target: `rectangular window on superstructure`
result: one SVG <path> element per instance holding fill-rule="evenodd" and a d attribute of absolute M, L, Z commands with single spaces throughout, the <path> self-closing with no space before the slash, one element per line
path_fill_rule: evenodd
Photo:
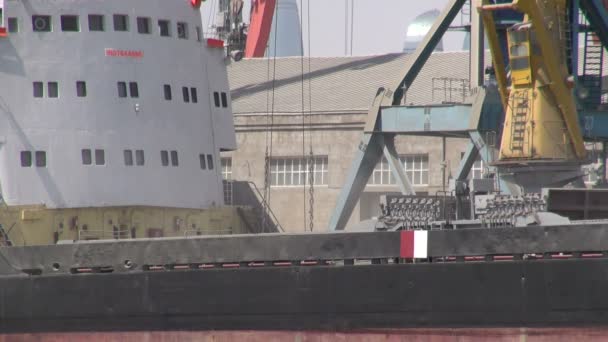
<path fill-rule="evenodd" d="M 193 87 L 191 88 L 190 89 L 191 95 L 191 99 L 193 103 L 197 103 L 198 102 L 197 89 Z"/>
<path fill-rule="evenodd" d="M 196 31 L 197 41 L 200 42 L 202 41 L 202 35 L 201 28 L 198 26 L 196 26 Z"/>
<path fill-rule="evenodd" d="M 126 166 L 133 166 L 133 155 L 132 150 L 124 150 L 123 152 L 124 158 L 124 162 Z"/>
<path fill-rule="evenodd" d="M 312 181 L 314 185 L 328 185 L 328 156 L 316 156 L 312 158 L 275 158 L 271 160 L 270 173 L 271 185 L 280 187 L 283 186 L 302 186 L 310 183 L 311 170 L 312 172 Z"/>
<path fill-rule="evenodd" d="M 88 15 L 89 31 L 104 31 L 105 29 L 105 24 L 104 15 L 90 14 L 92 15 Z"/>
<path fill-rule="evenodd" d="M 177 167 L 179 164 L 178 156 L 178 152 L 174 150 L 172 150 L 170 156 L 171 154 L 171 165 L 175 167 Z"/>
<path fill-rule="evenodd" d="M 232 180 L 232 158 L 230 157 L 223 157 L 225 158 L 221 158 L 222 178 L 227 181 Z"/>
<path fill-rule="evenodd" d="M 33 96 L 36 98 L 42 98 L 44 95 L 44 86 L 43 82 L 33 82 Z"/>
<path fill-rule="evenodd" d="M 171 35 L 170 28 L 170 21 L 166 20 L 158 20 L 158 24 L 159 32 L 160 36 L 168 37 Z"/>
<path fill-rule="evenodd" d="M 213 170 L 214 168 L 214 164 L 213 155 L 209 154 L 207 156 L 207 165 L 209 170 Z"/>
<path fill-rule="evenodd" d="M 164 95 L 165 100 L 169 101 L 172 100 L 172 92 L 171 85 L 167 84 L 166 83 L 163 87 Z"/>
<path fill-rule="evenodd" d="M 81 151 L 82 161 L 83 165 L 92 165 L 92 156 L 91 149 L 82 149 Z"/>
<path fill-rule="evenodd" d="M 19 32 L 19 27 L 18 18 L 13 17 L 9 17 L 8 20 L 8 32 L 11 33 L 15 33 Z"/>
<path fill-rule="evenodd" d="M 189 90 L 188 87 L 182 87 L 183 98 L 184 102 L 190 102 Z"/>
<path fill-rule="evenodd" d="M 86 82 L 82 81 L 77 81 L 76 84 L 77 96 L 80 97 L 86 97 L 87 95 L 87 93 Z"/>
<path fill-rule="evenodd" d="M 144 17 L 138 17 L 137 20 L 138 33 L 143 34 L 149 34 L 151 33 L 150 24 L 150 18 Z"/>
<path fill-rule="evenodd" d="M 119 14 L 114 14 L 113 17 L 114 30 L 117 31 L 128 31 L 128 17 L 127 15 Z"/>
<path fill-rule="evenodd" d="M 137 150 L 135 151 L 136 161 L 136 165 L 141 166 L 142 166 L 145 164 L 144 151 L 142 150 Z"/>
<path fill-rule="evenodd" d="M 202 170 L 206 170 L 207 169 L 206 162 L 206 155 L 204 154 L 200 154 L 199 157 L 200 166 Z"/>
<path fill-rule="evenodd" d="M 127 87 L 126 82 L 118 82 L 117 84 L 118 94 L 119 98 L 126 98 L 127 96 Z"/>
<path fill-rule="evenodd" d="M 33 15 L 32 18 L 33 31 L 36 32 L 50 32 L 52 31 L 52 27 L 51 16 L 45 15 Z"/>
<path fill-rule="evenodd" d="M 138 84 L 137 82 L 130 82 L 129 85 L 129 90 L 131 98 L 137 98 L 139 97 Z"/>
<path fill-rule="evenodd" d="M 59 97 L 58 90 L 58 83 L 56 82 L 48 82 L 47 84 L 48 88 L 47 89 L 49 98 L 57 98 Z"/>
<path fill-rule="evenodd" d="M 164 166 L 168 166 L 169 164 L 169 154 L 167 150 L 162 150 L 161 153 L 161 165 Z"/>
<path fill-rule="evenodd" d="M 179 39 L 188 39 L 188 27 L 187 23 L 183 22 L 177 22 L 177 35 Z"/>
<path fill-rule="evenodd" d="M 226 108 L 228 107 L 228 103 L 227 96 L 226 92 L 223 92 L 221 93 L 222 107 Z"/>
<path fill-rule="evenodd" d="M 96 149 L 95 152 L 95 164 L 98 165 L 105 165 L 105 150 L 101 149 Z"/>
<path fill-rule="evenodd" d="M 31 151 L 21 151 L 20 155 L 21 165 L 23 167 L 31 167 L 32 165 L 32 155 Z"/>
<path fill-rule="evenodd" d="M 61 25 L 62 31 L 67 32 L 76 32 L 80 31 L 79 22 L 79 17 L 76 15 L 62 15 L 60 18 Z"/>
<path fill-rule="evenodd" d="M 36 167 L 46 167 L 47 163 L 46 155 L 46 151 L 36 151 L 35 154 L 36 163 Z"/>
<path fill-rule="evenodd" d="M 214 103 L 215 107 L 220 107 L 220 97 L 219 92 L 215 92 L 213 93 L 214 99 Z"/>

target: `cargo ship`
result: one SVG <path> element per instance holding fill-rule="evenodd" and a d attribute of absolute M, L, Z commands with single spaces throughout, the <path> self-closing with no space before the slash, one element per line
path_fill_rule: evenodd
<path fill-rule="evenodd" d="M 2 16 L 0 35 L 1 114 L 0 181 L 4 209 L 0 211 L 1 234 L 4 246 L 0 248 L 0 330 L 3 338 L 124 339 L 203 339 L 293 340 L 332 338 L 370 340 L 411 339 L 440 341 L 497 338 L 508 340 L 536 340 L 574 337 L 599 340 L 608 326 L 608 240 L 608 222 L 603 220 L 601 206 L 608 194 L 604 190 L 548 189 L 542 194 L 496 194 L 492 185 L 500 179 L 457 186 L 454 196 L 433 197 L 408 195 L 406 175 L 395 170 L 405 194 L 383 199 L 383 216 L 365 226 L 367 231 L 341 231 L 355 191 L 383 152 L 394 157 L 389 138 L 376 133 L 394 134 L 397 126 L 386 125 L 395 111 L 405 116 L 423 111 L 398 105 L 401 96 L 465 0 L 451 0 L 395 87 L 379 89 L 351 175 L 330 232 L 302 234 L 252 234 L 244 214 L 224 203 L 218 153 L 236 148 L 225 63 L 240 51 L 227 51 L 223 40 L 202 37 L 199 1 L 44 0 L 0 1 Z M 539 160 L 553 183 L 574 179 L 585 156 L 578 150 L 583 137 L 572 117 L 575 109 L 561 105 L 564 88 L 552 89 L 548 81 L 560 69 L 538 57 L 538 49 L 552 49 L 551 44 L 538 46 L 535 35 L 548 32 L 535 26 L 539 7 L 560 18 L 569 13 L 567 0 L 554 7 L 543 1 L 522 1 L 515 3 L 487 3 L 479 11 L 524 10 L 528 18 L 507 32 L 512 44 L 510 59 L 527 58 L 509 73 L 528 76 L 515 79 L 512 92 L 505 92 L 506 70 L 495 69 L 495 83 L 480 86 L 471 104 L 446 108 L 469 112 L 482 123 L 447 133 L 469 135 L 476 143 L 465 164 L 484 148 L 476 129 L 488 129 L 487 117 L 505 109 L 500 102 L 535 103 L 555 126 L 548 128 L 520 118 L 522 113 L 506 107 L 513 128 L 497 165 L 517 176 L 519 165 Z M 562 149 L 540 144 L 538 149 L 528 148 L 539 141 L 520 134 L 538 129 L 538 136 L 562 132 L 566 142 Z M 268 20 L 263 18 L 249 32 L 268 33 Z M 548 89 L 542 96 L 520 96 L 525 89 Z M 546 162 L 561 151 L 562 168 Z M 467 218 L 459 207 L 466 199 L 472 203 Z M 486 29 L 496 28 L 494 17 L 485 15 Z M 599 1 L 582 1 L 582 10 L 587 11 Z M 601 28 L 608 21 L 601 19 L 590 20 Z M 565 56 L 553 56 L 565 64 Z"/>

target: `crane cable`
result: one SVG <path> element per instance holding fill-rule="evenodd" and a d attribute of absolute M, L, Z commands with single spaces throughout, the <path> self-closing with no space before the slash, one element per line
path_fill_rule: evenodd
<path fill-rule="evenodd" d="M 301 112 L 302 124 L 301 128 L 302 138 L 302 157 L 299 163 L 301 171 L 302 167 L 306 167 L 307 161 L 305 147 L 306 147 L 305 140 L 306 140 L 305 133 L 305 107 L 304 88 L 305 81 L 304 60 L 305 56 L 303 46 L 303 21 L 304 17 L 303 5 L 303 1 L 299 0 L 300 16 L 300 43 L 302 50 L 300 61 L 301 73 Z M 299 176 L 304 177 L 304 181 L 300 177 L 300 182 L 303 186 L 303 209 L 304 227 L 305 231 L 307 226 L 306 209 L 306 186 L 307 180 L 305 174 L 300 173 Z"/>
<path fill-rule="evenodd" d="M 278 29 L 278 6 L 276 6 L 274 16 L 274 37 L 273 56 L 271 57 L 267 57 L 268 61 L 267 68 L 267 76 L 269 79 L 270 67 L 270 61 L 272 57 L 273 64 L 272 79 L 271 96 L 269 100 L 267 91 L 267 112 L 266 110 L 267 125 L 270 120 L 270 129 L 266 131 L 266 148 L 265 155 L 264 178 L 263 208 L 264 212 L 262 219 L 263 221 L 262 228 L 265 233 L 266 226 L 266 219 L 269 215 L 271 210 L 269 205 L 271 198 L 270 183 L 270 163 L 272 158 L 273 148 L 274 119 L 275 101 L 276 77 L 276 58 Z M 266 51 L 269 52 L 269 47 L 267 46 Z M 270 101 L 270 112 L 268 109 Z"/>
<path fill-rule="evenodd" d="M 308 169 L 309 179 L 309 229 L 312 233 L 314 229 L 314 182 L 315 160 L 313 151 L 312 126 L 313 126 L 312 119 L 312 84 L 311 79 L 312 75 L 311 62 L 311 41 L 310 34 L 311 30 L 310 11 L 310 0 L 308 0 L 307 17 L 307 38 L 308 60 L 308 108 L 309 130 L 309 171 Z M 320 171 L 319 174 L 323 175 Z"/>

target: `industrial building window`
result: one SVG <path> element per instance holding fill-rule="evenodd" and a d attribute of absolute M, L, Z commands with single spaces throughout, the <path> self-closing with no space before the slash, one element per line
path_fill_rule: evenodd
<path fill-rule="evenodd" d="M 308 184 L 311 168 L 312 165 L 313 185 L 327 185 L 328 179 L 328 156 L 316 156 L 312 158 L 277 158 L 271 160 L 270 177 L 272 186 L 299 186 Z"/>
<path fill-rule="evenodd" d="M 130 82 L 129 85 L 129 89 L 131 98 L 137 98 L 139 97 L 138 84 L 137 82 Z"/>
<path fill-rule="evenodd" d="M 49 82 L 47 83 L 48 89 L 47 87 L 48 93 L 48 97 L 51 98 L 55 98 L 59 97 L 58 90 L 58 83 L 56 82 Z"/>
<path fill-rule="evenodd" d="M 164 95 L 165 100 L 172 100 L 172 93 L 171 86 L 167 84 L 166 83 L 163 87 Z"/>
<path fill-rule="evenodd" d="M 188 27 L 187 23 L 183 22 L 178 22 L 177 25 L 177 35 L 179 39 L 188 39 Z"/>
<path fill-rule="evenodd" d="M 173 152 L 172 150 L 170 154 L 171 158 L 171 165 L 175 167 L 177 167 L 179 165 L 178 156 L 178 152 L 174 150 Z"/>
<path fill-rule="evenodd" d="M 128 15 L 116 14 L 113 17 L 114 30 L 117 31 L 128 31 Z"/>
<path fill-rule="evenodd" d="M 189 90 L 188 87 L 182 87 L 183 99 L 186 103 L 190 102 Z"/>
<path fill-rule="evenodd" d="M 219 92 L 215 92 L 213 93 L 214 97 L 214 103 L 215 107 L 220 107 L 220 97 Z"/>
<path fill-rule="evenodd" d="M 137 150 L 135 151 L 136 161 L 136 165 L 141 166 L 142 166 L 145 164 L 144 151 L 142 150 Z"/>
<path fill-rule="evenodd" d="M 144 17 L 138 17 L 137 19 L 137 23 L 138 33 L 143 34 L 149 34 L 151 33 L 150 24 L 150 18 Z"/>
<path fill-rule="evenodd" d="M 96 149 L 95 152 L 95 164 L 98 165 L 105 165 L 105 151 L 102 149 Z"/>
<path fill-rule="evenodd" d="M 60 18 L 62 31 L 69 32 L 76 32 L 80 31 L 79 22 L 79 17 L 76 15 L 62 15 Z"/>
<path fill-rule="evenodd" d="M 166 20 L 158 20 L 158 24 L 160 36 L 163 36 L 168 37 L 171 35 L 170 30 L 170 21 Z"/>
<path fill-rule="evenodd" d="M 8 32 L 11 33 L 15 33 L 19 32 L 19 28 L 18 19 L 14 17 L 9 17 L 8 20 Z"/>
<path fill-rule="evenodd" d="M 46 151 L 36 151 L 35 154 L 36 163 L 36 167 L 46 167 L 47 163 L 46 156 Z"/>
<path fill-rule="evenodd" d="M 82 81 L 77 81 L 76 84 L 77 96 L 80 97 L 86 97 L 87 95 L 87 93 L 86 82 Z"/>
<path fill-rule="evenodd" d="M 44 87 L 43 82 L 33 82 L 33 96 L 37 98 L 42 98 L 44 95 Z"/>
<path fill-rule="evenodd" d="M 429 174 L 428 161 L 428 155 L 409 155 L 405 156 L 400 156 L 400 160 L 411 184 L 415 186 L 424 186 L 428 185 Z M 396 184 L 396 179 L 393 177 L 392 172 L 387 160 L 383 157 L 374 170 L 372 175 L 368 181 L 368 185 L 392 185 Z"/>
<path fill-rule="evenodd" d="M 221 166 L 222 176 L 223 180 L 228 180 L 226 181 L 232 180 L 232 158 L 228 157 L 223 157 L 225 158 L 221 158 Z"/>
<path fill-rule="evenodd" d="M 125 150 L 123 151 L 124 157 L 124 161 L 126 166 L 133 166 L 133 155 L 132 150 Z"/>
<path fill-rule="evenodd" d="M 203 41 L 202 40 L 201 28 L 198 26 L 196 26 L 196 31 L 197 41 L 199 42 Z"/>
<path fill-rule="evenodd" d="M 83 166 L 84 165 L 92 165 L 92 157 L 91 150 L 89 149 L 82 149 L 81 153 Z"/>
<path fill-rule="evenodd" d="M 470 178 L 473 179 L 480 179 L 484 178 L 485 170 L 484 161 L 480 158 L 478 158 L 474 163 L 471 168 L 470 173 Z"/>
<path fill-rule="evenodd" d="M 47 15 L 33 15 L 32 18 L 33 31 L 36 32 L 51 32 L 52 30 L 52 26 L 51 17 Z"/>
<path fill-rule="evenodd" d="M 191 96 L 191 100 L 193 103 L 197 103 L 198 102 L 197 89 L 193 87 L 191 89 L 190 87 Z"/>
<path fill-rule="evenodd" d="M 121 98 L 126 98 L 127 96 L 127 89 L 126 82 L 118 82 L 117 84 L 118 92 L 118 96 Z"/>
<path fill-rule="evenodd" d="M 213 170 L 214 168 L 214 163 L 213 156 L 210 154 L 208 154 L 207 157 L 207 165 L 209 170 Z"/>
<path fill-rule="evenodd" d="M 105 16 L 101 15 L 92 14 L 88 16 L 89 27 L 89 31 L 103 31 L 105 30 L 104 17 Z"/>
<path fill-rule="evenodd" d="M 20 156 L 21 162 L 21 166 L 24 167 L 31 167 L 32 165 L 32 155 L 31 151 L 21 151 Z"/>
<path fill-rule="evenodd" d="M 168 151 L 164 150 L 162 151 L 161 152 L 161 165 L 164 166 L 168 166 L 169 164 L 169 155 Z"/>
<path fill-rule="evenodd" d="M 223 107 L 225 108 L 228 107 L 228 103 L 227 96 L 226 92 L 222 92 L 221 95 L 222 108 Z"/>

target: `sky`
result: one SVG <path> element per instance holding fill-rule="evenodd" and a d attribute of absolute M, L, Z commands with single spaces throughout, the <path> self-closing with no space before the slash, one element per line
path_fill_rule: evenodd
<path fill-rule="evenodd" d="M 417 15 L 432 9 L 443 9 L 448 0 L 295 0 L 299 6 L 304 8 L 299 10 L 301 16 L 303 12 L 303 36 L 305 55 L 310 56 L 340 56 L 351 55 L 351 19 L 352 21 L 352 56 L 382 54 L 402 51 L 408 25 Z M 461 50 L 464 37 L 462 33 L 453 32 L 446 35 L 443 42 L 445 50 Z M 219 0 L 204 1 L 202 11 L 203 25 L 208 31 L 210 15 Z M 250 0 L 245 0 L 244 19 L 247 23 L 249 19 Z M 308 47 L 308 37 L 310 37 L 310 51 Z M 454 23 L 460 23 L 459 16 Z M 307 24 L 310 18 L 310 28 Z"/>

